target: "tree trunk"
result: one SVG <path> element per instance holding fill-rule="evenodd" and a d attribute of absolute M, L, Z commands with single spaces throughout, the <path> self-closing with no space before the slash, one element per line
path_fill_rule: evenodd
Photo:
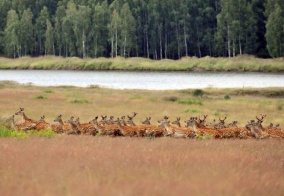
<path fill-rule="evenodd" d="M 231 57 L 231 53 L 230 46 L 231 48 L 230 43 L 230 32 L 229 25 L 227 25 L 227 44 L 228 50 L 227 48 L 228 52 L 228 56 Z"/>
<path fill-rule="evenodd" d="M 185 48 L 185 52 L 186 58 L 188 55 L 188 50 L 187 43 L 186 32 L 185 23 L 184 25 L 184 40 Z"/>

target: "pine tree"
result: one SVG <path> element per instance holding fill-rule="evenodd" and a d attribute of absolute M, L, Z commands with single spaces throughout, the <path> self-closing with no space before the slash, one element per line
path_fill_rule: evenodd
<path fill-rule="evenodd" d="M 28 10 L 24 10 L 22 17 L 20 21 L 19 28 L 19 39 L 23 55 L 32 54 L 33 50 L 34 39 L 33 34 L 33 30 L 34 28 L 32 22 L 33 15 L 30 9 L 26 9 Z"/>

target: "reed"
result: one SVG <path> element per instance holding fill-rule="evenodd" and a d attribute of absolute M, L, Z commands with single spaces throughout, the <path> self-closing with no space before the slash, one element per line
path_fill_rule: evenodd
<path fill-rule="evenodd" d="M 114 58 L 100 58 L 92 59 L 90 58 L 82 59 L 75 57 L 68 57 L 68 58 L 53 56 L 45 56 L 32 58 L 30 57 L 23 57 L 16 59 L 0 58 L 0 69 L 56 69 L 79 70 L 141 70 L 164 71 L 249 71 L 272 72 L 284 71 L 284 63 L 282 58 L 274 59 L 262 59 L 247 55 L 242 56 L 240 56 L 229 58 L 223 58 L 205 57 L 201 58 L 191 57 L 185 57 L 179 60 L 172 60 L 168 59 L 158 60 L 152 60 L 144 58 L 132 57 L 134 58 L 124 58 L 120 57 Z"/>

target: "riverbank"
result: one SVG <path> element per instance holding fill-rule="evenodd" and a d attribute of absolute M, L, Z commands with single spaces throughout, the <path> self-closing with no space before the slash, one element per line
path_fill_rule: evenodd
<path fill-rule="evenodd" d="M 143 58 L 123 58 L 119 57 L 115 58 L 103 58 L 89 59 L 91 58 L 82 59 L 75 57 L 70 57 L 66 58 L 53 56 L 35 57 L 37 58 L 25 57 L 14 59 L 0 58 L 0 69 L 37 69 L 56 70 L 60 69 L 67 70 L 131 70 L 168 71 L 212 71 L 216 72 L 223 71 L 246 72 L 250 71 L 259 72 L 284 72 L 284 58 L 272 59 L 262 59 L 246 55 L 240 56 L 229 58 L 221 58 L 205 57 L 201 58 L 191 57 L 185 57 L 179 60 L 172 60 L 168 59 L 160 60 L 154 60 Z"/>

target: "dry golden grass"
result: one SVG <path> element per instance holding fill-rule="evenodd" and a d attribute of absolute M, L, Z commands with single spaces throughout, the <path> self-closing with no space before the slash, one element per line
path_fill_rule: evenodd
<path fill-rule="evenodd" d="M 150 195 L 282 195 L 284 191 L 284 140 L 270 139 L 260 141 L 252 140 L 207 140 L 201 141 L 189 139 L 157 138 L 153 140 L 145 138 L 119 138 L 84 136 L 76 136 L 58 135 L 52 138 L 31 137 L 27 139 L 0 138 L 0 195 Z M 202 98 L 192 96 L 192 90 L 172 91 L 115 90 L 99 88 L 54 87 L 40 87 L 4 82 L 0 82 L 0 118 L 8 117 L 15 113 L 19 107 L 24 107 L 28 116 L 34 119 L 39 119 L 44 114 L 49 123 L 60 113 L 66 119 L 72 116 L 79 116 L 82 122 L 87 122 L 100 114 L 119 116 L 129 114 L 134 111 L 139 112 L 134 122 L 138 124 L 147 116 L 151 116 L 153 125 L 166 114 L 173 120 L 178 116 L 183 119 L 200 114 L 208 114 L 209 121 L 215 118 L 228 116 L 227 122 L 237 120 L 243 125 L 257 114 L 264 113 L 268 115 L 264 123 L 284 123 L 283 108 L 284 102 L 281 88 L 273 89 L 204 89 L 205 93 Z M 203 104 L 187 105 L 178 103 L 179 100 L 190 100 L 194 102 Z M 226 94 L 232 98 L 228 100 L 223 99 Z M 76 99 L 80 103 L 71 103 Z"/>
<path fill-rule="evenodd" d="M 158 138 L 150 141 L 144 138 L 120 138 L 81 136 L 58 136 L 50 139 L 42 138 L 33 138 L 22 140 L 0 138 L 0 177 L 0 195 L 125 195 L 282 195 L 284 191 L 284 145 L 283 141 L 270 139 L 261 141 L 251 140 L 214 140 L 200 141 L 188 139 Z"/>
<path fill-rule="evenodd" d="M 249 119 L 254 119 L 256 115 L 263 114 L 267 115 L 263 124 L 266 126 L 271 122 L 275 124 L 284 124 L 284 88 L 262 89 L 204 89 L 205 94 L 201 97 L 196 97 L 192 96 L 193 90 L 165 91 L 133 90 L 118 90 L 99 88 L 86 88 L 68 87 L 64 86 L 60 87 L 40 87 L 28 85 L 22 85 L 6 82 L 0 82 L 0 117 L 12 116 L 20 107 L 24 107 L 26 112 L 27 116 L 33 119 L 39 119 L 41 115 L 46 115 L 46 121 L 51 122 L 55 119 L 57 115 L 62 114 L 64 121 L 71 116 L 80 117 L 81 122 L 88 122 L 98 115 L 109 115 L 120 116 L 129 114 L 134 111 L 139 113 L 134 122 L 138 124 L 144 120 L 146 116 L 152 116 L 152 124 L 157 124 L 157 120 L 161 119 L 165 115 L 169 115 L 172 122 L 177 117 L 181 117 L 182 121 L 192 116 L 196 116 L 200 114 L 208 114 L 208 122 L 218 118 L 228 116 L 227 123 L 236 120 L 243 126 Z M 230 95 L 229 101 L 224 99 L 224 95 Z M 185 101 L 190 104 L 180 104 L 179 101 Z M 78 103 L 72 103 L 75 99 Z M 41 95 L 45 99 L 40 99 Z M 168 101 L 174 99 L 174 101 Z"/>

